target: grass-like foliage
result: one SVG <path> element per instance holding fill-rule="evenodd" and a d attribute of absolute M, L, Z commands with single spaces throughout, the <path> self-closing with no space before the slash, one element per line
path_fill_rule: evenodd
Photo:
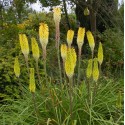
<path fill-rule="evenodd" d="M 32 95 L 29 91 L 26 86 L 24 87 L 23 88 L 23 95 L 22 99 L 14 100 L 8 100 L 11 102 L 8 104 L 4 104 L 6 105 L 1 106 L 0 113 L 1 124 L 20 125 L 35 125 L 39 123 L 41 125 L 71 125 L 71 121 L 74 125 L 76 121 L 76 125 L 83 125 L 83 123 L 86 125 L 121 125 L 123 124 L 123 115 L 122 107 L 117 107 L 116 103 L 118 94 L 117 95 L 118 88 L 122 87 L 121 86 L 121 82 L 115 82 L 112 80 L 108 80 L 104 78 L 100 80 L 99 88 L 96 94 L 97 95 L 92 97 L 92 104 L 90 108 L 90 105 L 87 99 L 87 91 L 86 86 L 84 80 L 83 83 L 78 87 L 74 87 L 73 90 L 73 101 L 72 118 L 72 122 L 70 118 L 69 98 L 69 94 L 66 86 L 62 86 L 61 88 L 58 86 L 52 86 L 53 83 L 49 83 L 52 85 L 48 87 L 50 88 L 43 87 L 42 90 L 36 90 L 35 96 L 36 102 L 36 107 L 38 111 L 38 119 L 36 116 L 32 99 Z M 91 119 L 91 124 L 90 123 L 90 117 Z"/>

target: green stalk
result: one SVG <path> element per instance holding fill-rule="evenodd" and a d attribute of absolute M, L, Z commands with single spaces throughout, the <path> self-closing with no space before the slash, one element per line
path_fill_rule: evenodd
<path fill-rule="evenodd" d="M 66 79 L 65 66 L 65 61 L 63 59 L 63 70 L 64 80 L 64 84 L 66 80 Z"/>
<path fill-rule="evenodd" d="M 57 51 L 58 65 L 59 69 L 60 81 L 60 85 L 62 82 L 62 77 L 61 68 L 60 55 L 59 46 L 60 48 L 60 42 L 59 44 L 60 40 L 60 35 L 59 24 L 57 24 L 56 27 L 56 41 L 57 47 Z"/>
<path fill-rule="evenodd" d="M 18 83 L 17 83 L 21 92 L 22 97 L 24 95 L 23 92 L 23 87 L 21 83 L 20 82 L 20 78 L 18 76 Z"/>
<path fill-rule="evenodd" d="M 38 64 L 38 59 L 36 59 L 36 67 L 37 75 L 39 83 L 38 85 L 42 88 L 40 77 Z"/>
<path fill-rule="evenodd" d="M 99 70 L 100 78 L 102 75 L 101 65 L 99 63 Z"/>
<path fill-rule="evenodd" d="M 38 109 L 36 105 L 36 102 L 34 93 L 32 91 L 32 101 L 33 99 L 34 108 L 37 120 L 37 121 L 39 125 L 39 116 Z"/>
<path fill-rule="evenodd" d="M 79 52 L 78 61 L 78 74 L 77 85 L 79 84 L 80 80 L 80 71 L 81 59 L 81 48 L 79 48 Z"/>
<path fill-rule="evenodd" d="M 92 51 L 92 61 L 94 56 L 94 51 Z"/>
<path fill-rule="evenodd" d="M 28 59 L 28 55 L 24 55 L 26 64 L 27 70 L 29 75 L 29 70 Z"/>
<path fill-rule="evenodd" d="M 73 96 L 72 89 L 72 78 L 69 78 L 69 92 L 70 104 L 70 110 L 71 120 L 72 122 L 72 94 Z"/>
<path fill-rule="evenodd" d="M 92 107 L 92 90 L 90 93 L 90 125 L 92 124 L 92 111 L 91 113 Z"/>
<path fill-rule="evenodd" d="M 88 95 L 88 102 L 90 102 L 90 79 L 88 79 L 87 82 Z"/>
<path fill-rule="evenodd" d="M 46 64 L 46 48 L 43 48 L 43 54 L 44 64 L 44 68 L 45 76 L 46 86 L 47 84 L 47 77 Z"/>

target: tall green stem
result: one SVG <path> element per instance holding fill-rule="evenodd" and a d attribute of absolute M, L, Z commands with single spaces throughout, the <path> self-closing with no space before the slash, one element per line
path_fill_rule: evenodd
<path fill-rule="evenodd" d="M 42 87 L 40 77 L 38 64 L 38 58 L 36 61 L 36 67 L 37 75 L 39 83 L 39 86 Z"/>
<path fill-rule="evenodd" d="M 63 60 L 63 70 L 64 80 L 64 84 L 66 80 L 66 79 L 65 66 L 65 60 Z"/>
<path fill-rule="evenodd" d="M 79 48 L 79 52 L 78 61 L 78 74 L 77 85 L 79 84 L 80 80 L 80 71 L 81 59 L 81 48 Z"/>
<path fill-rule="evenodd" d="M 27 68 L 27 69 L 29 75 L 29 70 L 28 59 L 28 55 L 24 55 Z"/>
<path fill-rule="evenodd" d="M 90 93 L 90 109 L 89 107 L 90 111 L 90 125 L 92 124 L 92 90 Z"/>
<path fill-rule="evenodd" d="M 39 124 L 39 115 L 38 110 L 36 104 L 35 96 L 33 92 L 32 94 L 32 98 L 34 106 L 35 113 L 36 115 L 37 121 Z"/>
<path fill-rule="evenodd" d="M 59 52 L 60 42 L 59 44 L 60 40 L 60 33 L 59 24 L 60 23 L 56 24 L 56 39 L 57 51 L 58 65 L 59 69 L 60 81 L 60 85 L 62 82 L 62 76 L 61 69 L 60 56 L 60 50 Z"/>
<path fill-rule="evenodd" d="M 72 78 L 69 78 L 69 92 L 70 104 L 70 110 L 71 120 L 72 122 L 72 94 L 73 96 L 72 91 Z"/>
<path fill-rule="evenodd" d="M 90 102 L 90 79 L 88 79 L 87 82 L 88 95 L 88 102 Z"/>
<path fill-rule="evenodd" d="M 94 51 L 92 51 L 92 61 L 94 56 Z"/>
<path fill-rule="evenodd" d="M 19 87 L 21 94 L 22 98 L 24 94 L 23 93 L 23 87 L 21 83 L 20 82 L 20 78 L 18 76 L 18 83 L 17 83 Z"/>
<path fill-rule="evenodd" d="M 47 77 L 46 64 L 46 48 L 43 48 L 43 53 L 44 65 L 44 70 L 45 74 L 46 86 L 47 84 Z"/>
<path fill-rule="evenodd" d="M 99 72 L 100 78 L 102 75 L 101 65 L 99 63 Z"/>

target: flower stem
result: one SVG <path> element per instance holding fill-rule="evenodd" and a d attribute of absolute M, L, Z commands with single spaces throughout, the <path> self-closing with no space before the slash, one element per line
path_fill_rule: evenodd
<path fill-rule="evenodd" d="M 39 124 L 39 116 L 38 109 L 36 105 L 36 102 L 34 93 L 32 93 L 32 98 L 34 106 L 35 113 L 36 115 L 37 121 Z"/>
<path fill-rule="evenodd" d="M 64 80 L 64 84 L 66 80 L 66 79 L 65 66 L 65 61 L 63 59 L 63 70 Z"/>
<path fill-rule="evenodd" d="M 36 61 L 36 67 L 37 75 L 39 83 L 38 85 L 42 88 L 40 77 L 38 64 L 38 58 Z"/>
<path fill-rule="evenodd" d="M 44 66 L 45 78 L 46 84 L 47 86 L 47 77 L 46 64 L 46 48 L 43 48 L 43 54 Z"/>
<path fill-rule="evenodd" d="M 62 82 L 62 77 L 61 68 L 60 57 L 60 53 L 59 49 L 60 45 L 59 40 L 60 42 L 60 33 L 59 24 L 60 23 L 56 24 L 56 41 L 57 51 L 58 65 L 59 69 L 60 81 L 60 85 Z"/>
<path fill-rule="evenodd" d="M 69 92 L 70 104 L 70 109 L 71 121 L 72 119 L 72 94 L 73 96 L 72 91 L 72 78 L 69 78 Z"/>
<path fill-rule="evenodd" d="M 77 85 L 79 84 L 80 80 L 80 71 L 81 59 L 81 48 L 79 48 L 79 52 L 78 61 L 78 74 Z"/>
<path fill-rule="evenodd" d="M 26 64 L 27 70 L 29 75 L 29 70 L 28 59 L 28 55 L 24 55 Z"/>

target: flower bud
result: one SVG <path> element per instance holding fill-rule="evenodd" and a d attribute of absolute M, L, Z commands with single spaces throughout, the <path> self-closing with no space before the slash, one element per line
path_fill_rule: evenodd
<path fill-rule="evenodd" d="M 102 64 L 103 60 L 103 52 L 102 43 L 100 41 L 98 51 L 98 61 L 100 65 Z"/>
<path fill-rule="evenodd" d="M 61 56 L 63 60 L 65 60 L 67 55 L 67 45 L 65 44 L 61 44 Z"/>
<path fill-rule="evenodd" d="M 33 92 L 34 93 L 36 88 L 34 75 L 34 68 L 30 68 L 30 79 L 29 88 L 30 92 Z"/>
<path fill-rule="evenodd" d="M 98 80 L 99 76 L 98 61 L 98 59 L 96 58 L 94 58 L 94 62 L 93 71 L 93 80 L 96 81 Z"/>
<path fill-rule="evenodd" d="M 67 35 L 67 39 L 68 47 L 72 47 L 71 46 L 73 39 L 74 35 L 74 31 L 72 30 L 68 30 Z"/>
<path fill-rule="evenodd" d="M 14 72 L 17 78 L 18 77 L 20 76 L 20 65 L 18 59 L 18 57 L 15 58 L 14 67 Z"/>
<path fill-rule="evenodd" d="M 45 49 L 48 43 L 49 31 L 47 24 L 43 23 L 41 23 L 39 29 L 39 34 L 40 42 L 42 46 L 42 48 L 44 48 Z"/>
<path fill-rule="evenodd" d="M 93 62 L 91 58 L 89 61 L 88 59 L 88 66 L 86 72 L 87 79 L 88 78 L 90 78 L 92 74 L 92 66 Z"/>
<path fill-rule="evenodd" d="M 33 38 L 31 38 L 32 51 L 33 56 L 35 60 L 38 60 L 39 58 L 39 48 L 36 40 L 33 36 Z"/>
<path fill-rule="evenodd" d="M 93 35 L 92 34 L 90 31 L 87 31 L 86 35 L 87 33 L 87 37 L 89 44 L 90 47 L 92 52 L 94 51 L 95 44 Z"/>
<path fill-rule="evenodd" d="M 68 48 L 67 53 L 67 55 L 65 63 L 65 69 L 66 73 L 69 78 L 73 78 L 72 77 L 74 73 L 74 69 L 76 65 L 76 53 L 74 48 Z"/>
<path fill-rule="evenodd" d="M 61 9 L 57 7 L 55 8 L 53 8 L 53 16 L 55 24 L 60 22 L 61 18 Z"/>
<path fill-rule="evenodd" d="M 29 49 L 28 40 L 26 36 L 26 34 L 19 34 L 19 39 L 22 52 L 24 55 L 24 56 L 28 56 L 29 52 Z"/>
<path fill-rule="evenodd" d="M 85 28 L 79 27 L 77 37 L 77 44 L 79 49 L 81 49 L 82 46 L 84 42 L 85 30 Z"/>

